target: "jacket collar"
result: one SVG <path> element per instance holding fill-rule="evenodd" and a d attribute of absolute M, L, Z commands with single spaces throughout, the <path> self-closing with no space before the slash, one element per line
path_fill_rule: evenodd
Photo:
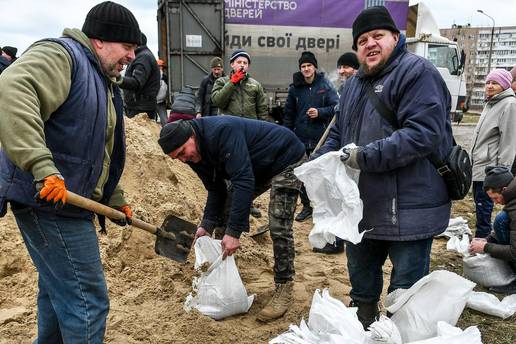
<path fill-rule="evenodd" d="M 501 100 L 510 97 L 515 97 L 515 94 L 511 87 L 495 95 L 489 99 L 486 99 L 486 103 L 492 105 L 493 105 L 497 103 Z"/>
<path fill-rule="evenodd" d="M 310 86 L 316 84 L 316 82 L 320 79 L 324 77 L 324 73 L 323 72 L 319 72 L 315 71 L 315 77 L 312 83 L 308 84 L 305 80 L 303 75 L 301 72 L 297 72 L 293 74 L 293 84 L 295 87 Z"/>
<path fill-rule="evenodd" d="M 510 202 L 516 198 L 516 178 L 510 182 L 505 191 L 502 192 L 502 194 L 504 198 L 506 204 Z"/>

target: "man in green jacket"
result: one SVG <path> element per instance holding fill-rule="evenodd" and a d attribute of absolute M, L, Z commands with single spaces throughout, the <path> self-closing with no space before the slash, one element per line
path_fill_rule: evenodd
<path fill-rule="evenodd" d="M 212 103 L 219 108 L 219 114 L 231 115 L 253 119 L 265 120 L 273 122 L 273 119 L 268 115 L 267 98 L 263 88 L 259 82 L 249 76 L 248 71 L 250 67 L 251 61 L 250 55 L 242 49 L 238 49 L 233 52 L 230 58 L 230 65 L 232 70 L 229 76 L 218 78 L 215 83 L 212 90 Z"/>
<path fill-rule="evenodd" d="M 93 213 L 67 204 L 68 190 L 120 210 L 130 219 L 132 213 L 118 185 L 125 162 L 125 142 L 121 93 L 115 82 L 123 68 L 135 58 L 135 49 L 139 43 L 141 34 L 137 20 L 126 7 L 107 1 L 94 6 L 89 12 L 81 29 L 64 29 L 63 37 L 36 42 L 0 76 L 0 187 L 0 216 L 5 215 L 9 203 L 28 251 L 38 272 L 38 332 L 37 343 L 103 343 L 109 304 L 108 292 L 101 261 Z"/>
<path fill-rule="evenodd" d="M 494 257 L 508 262 L 511 266 L 516 274 L 516 180 L 507 166 L 488 166 L 485 170 L 486 177 L 483 183 L 484 190 L 494 203 L 504 205 L 503 210 L 497 215 L 493 224 L 493 231 L 485 238 L 474 238 L 471 243 L 469 249 L 470 253 L 487 253 Z M 491 291 L 508 294 L 516 294 L 516 280 L 508 285 L 489 288 Z"/>

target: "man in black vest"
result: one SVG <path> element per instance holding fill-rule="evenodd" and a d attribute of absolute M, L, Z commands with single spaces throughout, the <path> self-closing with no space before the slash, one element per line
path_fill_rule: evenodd
<path fill-rule="evenodd" d="M 107 1 L 94 6 L 88 13 L 82 29 L 65 29 L 61 38 L 44 40 L 34 44 L 12 65 L 3 72 L 0 84 L 0 107 L 3 111 L 0 120 L 0 215 L 4 216 L 9 202 L 29 254 L 38 272 L 38 343 L 103 343 L 109 304 L 107 287 L 101 262 L 98 241 L 92 213 L 67 204 L 67 190 L 121 210 L 130 218 L 132 213 L 118 185 L 125 161 L 125 143 L 121 94 L 115 82 L 123 68 L 134 59 L 134 52 L 140 40 L 140 30 L 136 19 L 128 9 L 118 4 Z"/>

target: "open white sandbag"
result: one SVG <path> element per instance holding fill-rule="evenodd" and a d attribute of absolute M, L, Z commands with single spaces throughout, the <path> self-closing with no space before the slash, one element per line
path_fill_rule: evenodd
<path fill-rule="evenodd" d="M 454 273 L 443 270 L 438 270 L 422 278 L 409 289 L 399 289 L 391 293 L 386 297 L 385 304 L 387 310 L 393 314 L 391 320 L 396 324 L 404 342 L 416 341 L 431 338 L 437 336 L 437 321 L 444 321 L 452 325 L 456 324 L 476 283 L 474 283 Z"/>
<path fill-rule="evenodd" d="M 212 239 L 206 235 L 197 239 L 195 245 L 195 270 L 204 270 L 199 277 L 195 278 L 192 283 L 193 291 L 186 299 L 184 307 L 186 311 L 195 308 L 204 314 L 216 320 L 219 320 L 232 315 L 248 312 L 254 299 L 254 295 L 248 296 L 235 263 L 234 256 L 230 256 L 222 261 L 222 254 L 221 241 Z"/>
<path fill-rule="evenodd" d="M 475 310 L 481 312 L 491 315 L 503 318 L 504 319 L 511 317 L 516 311 L 516 294 L 514 294 L 507 296 L 501 301 L 494 295 L 489 293 L 483 292 L 473 292 L 468 299 L 467 303 L 467 307 Z"/>
<path fill-rule="evenodd" d="M 362 220 L 363 206 L 357 185 L 358 179 L 358 173 L 342 163 L 340 159 L 342 151 L 334 151 L 325 154 L 312 161 L 305 163 L 294 170 L 295 175 L 303 182 L 313 207 L 313 220 L 314 226 L 309 236 L 309 241 L 313 247 L 322 248 L 328 243 L 334 243 L 336 236 L 355 244 L 360 242 L 364 233 L 358 233 L 358 223 Z"/>

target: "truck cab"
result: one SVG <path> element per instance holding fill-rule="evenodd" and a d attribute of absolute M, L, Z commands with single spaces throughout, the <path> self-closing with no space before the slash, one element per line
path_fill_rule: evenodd
<path fill-rule="evenodd" d="M 466 93 L 465 79 L 463 73 L 463 61 L 466 59 L 461 54 L 457 42 L 451 41 L 447 38 L 441 36 L 438 27 L 429 9 L 422 3 L 408 7 L 409 11 L 407 29 L 407 46 L 408 50 L 427 59 L 433 63 L 443 78 L 452 97 L 451 112 L 452 119 L 456 120 L 461 117 L 465 105 Z"/>

